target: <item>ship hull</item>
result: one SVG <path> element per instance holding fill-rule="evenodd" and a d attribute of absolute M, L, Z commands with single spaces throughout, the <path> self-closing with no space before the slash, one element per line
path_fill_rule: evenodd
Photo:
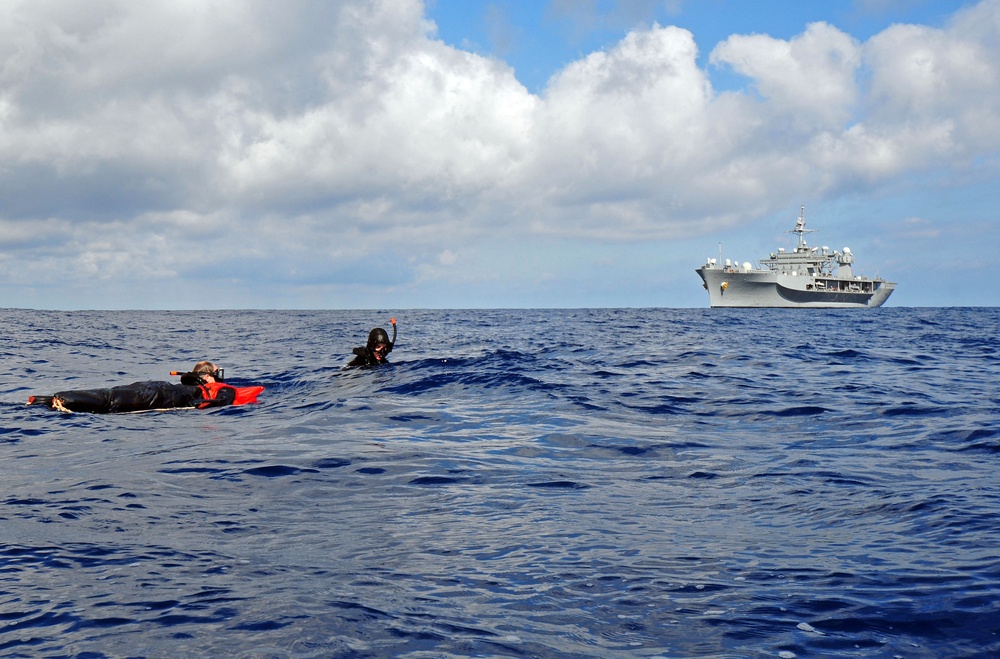
<path fill-rule="evenodd" d="M 808 276 L 796 276 L 764 270 L 747 272 L 703 267 L 696 270 L 709 293 L 711 307 L 755 308 L 873 308 L 883 305 L 894 289 L 895 283 L 878 280 L 853 281 L 849 280 L 818 279 Z M 839 290 L 829 290 L 835 286 Z"/>

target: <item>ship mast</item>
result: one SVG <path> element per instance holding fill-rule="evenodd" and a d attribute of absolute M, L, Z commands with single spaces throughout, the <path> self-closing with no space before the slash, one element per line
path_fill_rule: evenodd
<path fill-rule="evenodd" d="M 800 209 L 800 215 L 797 219 L 795 229 L 788 231 L 789 232 L 798 234 L 798 240 L 797 251 L 801 251 L 807 249 L 807 244 L 804 237 L 804 234 L 817 231 L 813 229 L 805 229 L 804 210 L 804 205 L 802 205 Z"/>

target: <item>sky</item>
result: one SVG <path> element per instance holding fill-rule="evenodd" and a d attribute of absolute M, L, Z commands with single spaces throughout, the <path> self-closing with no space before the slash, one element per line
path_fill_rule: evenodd
<path fill-rule="evenodd" d="M 898 283 L 887 306 L 1000 306 L 1000 287 L 993 287 L 1000 225 L 1000 0 L 816 0 L 782 5 L 748 0 L 284 0 L 144 0 L 0 0 L 0 307 L 44 309 L 312 309 L 708 307 L 708 297 L 695 270 L 710 256 L 753 262 L 795 242 L 789 231 L 804 205 L 810 244 L 852 249 L 856 272 Z"/>

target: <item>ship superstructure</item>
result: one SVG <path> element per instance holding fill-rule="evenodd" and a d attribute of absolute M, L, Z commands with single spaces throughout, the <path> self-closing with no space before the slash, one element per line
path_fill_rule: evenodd
<path fill-rule="evenodd" d="M 871 278 L 854 273 L 854 255 L 847 246 L 840 251 L 832 251 L 827 247 L 810 247 L 804 236 L 816 230 L 805 228 L 804 205 L 794 227 L 788 232 L 797 234 L 798 240 L 794 251 L 787 253 L 783 247 L 755 266 L 749 262 L 739 263 L 710 258 L 697 271 L 709 293 L 711 307 L 775 307 L 868 308 L 882 306 L 897 285 L 879 277 Z"/>

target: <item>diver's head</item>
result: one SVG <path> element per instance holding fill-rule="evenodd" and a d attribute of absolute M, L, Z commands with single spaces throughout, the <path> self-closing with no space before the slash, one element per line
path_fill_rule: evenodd
<path fill-rule="evenodd" d="M 224 382 L 224 369 L 219 368 L 213 363 L 209 361 L 201 361 L 194 366 L 191 372 L 194 375 L 200 380 L 200 384 L 204 384 L 210 382 Z"/>
<path fill-rule="evenodd" d="M 367 345 L 369 351 L 373 356 L 377 362 L 383 361 L 388 353 L 392 351 L 392 345 L 385 329 L 378 327 L 371 330 L 369 335 Z"/>

